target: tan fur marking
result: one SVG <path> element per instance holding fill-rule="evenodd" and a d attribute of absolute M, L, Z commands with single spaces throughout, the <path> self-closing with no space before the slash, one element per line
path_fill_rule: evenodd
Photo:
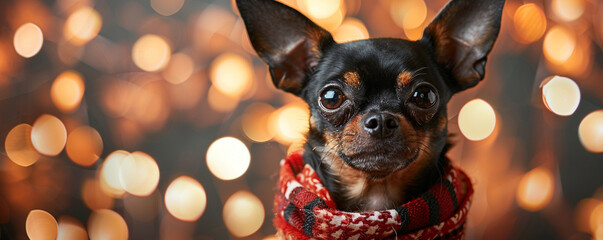
<path fill-rule="evenodd" d="M 338 152 L 341 151 L 348 155 L 353 154 L 358 150 L 355 146 L 362 146 L 369 143 L 364 134 L 359 128 L 363 115 L 359 114 L 349 121 L 342 132 L 325 132 L 324 136 L 326 142 L 325 146 L 317 149 L 325 162 L 329 167 L 330 172 L 336 176 L 343 187 L 341 194 L 346 200 L 340 203 L 340 208 L 352 211 L 358 211 L 379 210 L 392 208 L 410 199 L 409 191 L 417 185 L 429 169 L 434 157 L 428 149 L 418 150 L 422 147 L 421 143 L 428 144 L 432 134 L 414 130 L 411 122 L 404 118 L 400 118 L 401 131 L 408 134 L 413 138 L 406 138 L 407 148 L 413 150 L 408 152 L 409 156 L 402 156 L 409 159 L 413 154 L 418 154 L 416 159 L 403 169 L 394 172 L 383 178 L 374 178 L 366 172 L 358 170 L 345 163 L 339 156 Z M 438 120 L 439 127 L 445 127 L 447 118 L 443 117 Z"/>
<path fill-rule="evenodd" d="M 351 86 L 358 88 L 361 86 L 359 74 L 357 72 L 353 71 L 349 71 L 345 73 L 343 77 L 345 82 Z"/>
<path fill-rule="evenodd" d="M 348 197 L 352 198 L 353 197 L 361 196 L 364 190 L 365 185 L 366 183 L 365 179 L 361 178 L 357 178 L 359 179 L 355 182 L 354 182 L 349 186 L 347 186 L 348 192 L 349 190 Z"/>
<path fill-rule="evenodd" d="M 405 71 L 401 73 L 400 73 L 397 78 L 397 85 L 398 87 L 402 87 L 406 86 L 412 81 L 413 77 L 412 73 L 408 72 L 409 71 Z"/>
<path fill-rule="evenodd" d="M 438 126 L 437 128 L 438 130 L 442 130 L 446 129 L 448 123 L 447 118 L 446 116 L 443 116 L 439 118 Z"/>

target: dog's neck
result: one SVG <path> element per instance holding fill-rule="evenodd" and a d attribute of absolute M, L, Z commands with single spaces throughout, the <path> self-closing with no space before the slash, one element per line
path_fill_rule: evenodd
<path fill-rule="evenodd" d="M 441 157 L 445 152 L 430 161 L 416 162 L 403 169 L 384 177 L 376 178 L 349 166 L 328 151 L 326 151 L 320 147 L 312 147 L 307 143 L 304 155 L 304 161 L 313 167 L 330 193 L 340 210 L 349 211 L 358 211 L 379 210 L 393 208 L 418 196 L 425 191 L 431 186 L 442 176 L 443 166 Z"/>

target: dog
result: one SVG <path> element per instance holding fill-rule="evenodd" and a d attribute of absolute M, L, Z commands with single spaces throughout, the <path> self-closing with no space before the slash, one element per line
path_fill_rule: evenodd
<path fill-rule="evenodd" d="M 305 100 L 310 108 L 309 128 L 302 158 L 305 163 L 314 169 L 340 211 L 356 212 L 390 209 L 418 197 L 441 179 L 447 164 L 445 156 L 450 141 L 447 129 L 447 103 L 454 94 L 474 86 L 484 78 L 487 58 L 499 33 L 504 0 L 451 0 L 425 29 L 422 39 L 415 41 L 391 38 L 379 38 L 340 43 L 334 41 L 331 34 L 294 9 L 273 0 L 237 0 L 236 4 L 246 27 L 252 45 L 258 55 L 268 66 L 274 85 Z"/>

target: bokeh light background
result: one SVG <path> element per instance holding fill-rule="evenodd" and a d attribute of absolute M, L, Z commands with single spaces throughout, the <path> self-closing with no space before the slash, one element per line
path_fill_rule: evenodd
<path fill-rule="evenodd" d="M 0 143 L 0 216 L 0 239 L 212 239 L 273 239 L 272 210 L 280 158 L 300 147 L 309 114 L 303 101 L 274 89 L 264 64 L 256 57 L 232 0 L 1 0 L 0 5 Z M 501 33 L 489 59 L 486 79 L 475 88 L 456 95 L 449 104 L 449 129 L 456 144 L 448 155 L 469 173 L 477 189 L 466 229 L 469 239 L 603 239 L 603 52 L 603 2 L 595 0 L 507 0 L 503 15 Z M 446 0 L 289 0 L 285 1 L 334 34 L 338 42 L 375 37 L 398 37 L 416 40 L 437 12 L 445 5 Z"/>

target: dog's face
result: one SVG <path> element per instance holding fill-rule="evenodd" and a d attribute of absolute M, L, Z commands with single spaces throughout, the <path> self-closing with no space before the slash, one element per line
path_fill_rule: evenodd
<path fill-rule="evenodd" d="M 355 169 L 360 170 L 374 177 L 382 177 L 404 168 L 415 160 L 424 161 L 431 159 L 444 147 L 446 140 L 446 103 L 452 94 L 433 58 L 420 43 L 397 39 L 374 39 L 333 45 L 325 52 L 303 90 L 302 95 L 311 107 L 311 118 L 310 125 L 313 133 L 318 133 L 331 155 L 331 161 L 341 161 Z"/>
<path fill-rule="evenodd" d="M 329 33 L 295 10 L 272 0 L 237 0 L 237 5 L 244 21 L 252 44 L 257 53 L 269 66 L 274 84 L 279 88 L 303 98 L 310 105 L 311 115 L 308 142 L 321 153 L 327 165 L 353 170 L 371 178 L 379 179 L 413 166 L 418 169 L 438 159 L 446 143 L 447 131 L 446 103 L 454 93 L 476 85 L 484 76 L 486 59 L 498 34 L 504 0 L 452 0 L 425 30 L 423 39 L 416 41 L 397 39 L 371 39 L 339 44 L 335 42 Z"/>

